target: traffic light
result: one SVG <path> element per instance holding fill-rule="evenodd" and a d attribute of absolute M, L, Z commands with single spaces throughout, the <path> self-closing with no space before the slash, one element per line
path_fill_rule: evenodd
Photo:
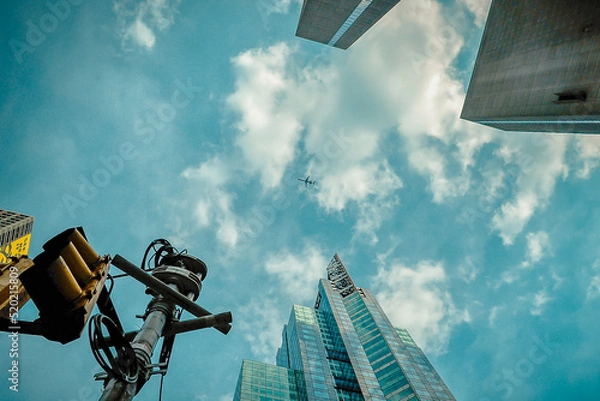
<path fill-rule="evenodd" d="M 58 341 L 64 344 L 79 338 L 101 293 L 108 274 L 110 256 L 100 257 L 88 243 L 82 228 L 71 228 L 56 236 L 43 245 L 44 251 L 33 259 L 33 266 L 20 275 L 20 279 L 39 311 L 39 318 L 32 323 L 39 328 L 39 333 L 51 341 Z"/>

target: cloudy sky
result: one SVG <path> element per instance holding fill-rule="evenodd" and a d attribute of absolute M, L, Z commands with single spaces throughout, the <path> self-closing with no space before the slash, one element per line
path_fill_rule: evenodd
<path fill-rule="evenodd" d="M 198 303 L 213 312 L 232 311 L 235 320 L 229 336 L 210 329 L 179 335 L 164 386 L 164 400 L 231 401 L 243 358 L 272 362 L 293 303 L 313 306 L 318 280 L 337 251 L 358 285 L 372 290 L 395 325 L 409 330 L 459 401 L 597 400 L 600 389 L 600 318 L 600 236 L 594 228 L 600 226 L 600 142 L 596 137 L 553 134 L 505 133 L 458 119 L 490 0 L 404 0 L 346 52 L 294 37 L 300 11 L 300 0 L 151 0 L 2 2 L 0 16 L 0 171 L 3 189 L 0 208 L 36 216 L 30 254 L 36 255 L 45 241 L 66 228 L 82 225 L 96 251 L 139 262 L 148 243 L 161 237 L 205 260 L 210 270 Z M 0 400 L 97 400 L 102 386 L 92 378 L 99 370 L 85 337 L 65 346 L 21 335 L 19 394 L 8 391 L 8 338 L 0 337 Z M 125 278 L 118 279 L 112 297 L 127 330 L 137 329 L 148 298 L 142 285 Z M 158 377 L 154 377 L 135 399 L 158 400 Z M 24 319 L 34 320 L 38 312 L 30 302 L 21 313 Z M 307 189 L 296 179 L 309 174 L 318 184 Z"/>

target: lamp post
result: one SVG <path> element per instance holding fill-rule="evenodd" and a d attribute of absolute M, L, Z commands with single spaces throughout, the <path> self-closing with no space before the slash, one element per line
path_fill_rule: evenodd
<path fill-rule="evenodd" d="M 95 377 L 104 380 L 104 387 L 100 401 L 129 401 L 137 394 L 153 374 L 166 375 L 176 334 L 208 327 L 213 327 L 226 335 L 231 328 L 232 316 L 230 312 L 213 314 L 196 303 L 208 270 L 203 261 L 185 252 L 178 252 L 167 240 L 159 239 L 152 242 L 145 252 L 140 268 L 118 255 L 111 260 L 109 255 L 99 256 L 90 245 L 81 227 L 67 229 L 43 244 L 44 251 L 32 260 L 24 257 L 10 261 L 9 268 L 15 271 L 40 313 L 39 318 L 32 322 L 18 320 L 16 312 L 7 318 L 0 316 L 0 331 L 12 332 L 16 327 L 21 334 L 41 335 L 51 341 L 57 341 L 65 344 L 80 338 L 89 319 L 89 337 L 93 355 L 105 372 Z M 107 273 L 111 263 L 132 278 L 147 286 L 146 293 L 152 296 L 143 316 L 144 322 L 140 330 L 124 333 L 120 319 L 110 297 L 112 290 L 105 285 L 108 279 L 114 284 L 114 277 Z M 0 281 L 0 303 L 9 301 L 7 291 L 18 291 L 18 280 L 12 277 Z M 152 356 L 161 336 L 163 340 L 158 363 L 152 363 Z M 196 317 L 185 321 L 179 321 L 184 310 Z M 155 251 L 147 261 L 154 261 L 154 266 L 145 263 L 151 249 Z M 101 313 L 90 317 L 96 305 Z"/>
<path fill-rule="evenodd" d="M 179 253 L 164 240 L 164 244 L 154 257 L 156 266 L 150 274 L 117 255 L 111 263 L 148 287 L 146 292 L 153 296 L 143 316 L 144 322 L 141 329 L 137 332 L 123 334 L 110 319 L 102 315 L 97 315 L 90 327 L 90 340 L 95 357 L 107 373 L 104 388 L 100 401 L 130 401 L 136 395 L 154 373 L 166 374 L 175 335 L 181 332 L 207 327 L 214 327 L 225 334 L 229 331 L 232 317 L 230 312 L 213 315 L 193 302 L 199 297 L 203 281 L 208 271 L 203 261 L 191 255 Z M 160 337 L 164 337 L 159 364 L 152 364 L 152 356 Z M 177 306 L 193 314 L 198 318 L 183 322 L 179 322 L 180 311 Z M 102 325 L 110 332 L 107 338 L 102 333 Z M 110 347 L 116 348 L 117 352 L 116 358 L 110 351 Z M 127 340 L 133 336 L 131 342 Z"/>

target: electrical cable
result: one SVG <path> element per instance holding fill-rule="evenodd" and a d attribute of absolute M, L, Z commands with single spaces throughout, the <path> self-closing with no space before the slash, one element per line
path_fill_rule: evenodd
<path fill-rule="evenodd" d="M 112 320 L 107 315 L 97 314 L 92 317 L 88 331 L 90 344 L 94 358 L 102 368 L 104 370 L 111 375 L 129 383 L 136 383 L 138 376 L 138 362 L 134 351 L 130 344 L 125 338 L 122 332 Z M 108 337 L 104 337 L 102 326 L 104 326 L 108 332 Z M 110 347 L 114 347 L 117 352 L 116 356 L 111 352 Z"/>
<path fill-rule="evenodd" d="M 111 294 L 115 284 L 114 279 L 114 278 L 112 275 L 108 274 L 107 277 L 107 281 L 110 281 L 110 289 L 107 289 L 107 297 L 110 297 Z M 106 287 L 106 282 L 105 285 Z"/>
<path fill-rule="evenodd" d="M 159 401 L 162 401 L 163 387 L 163 383 L 165 374 L 161 374 L 159 390 Z"/>
<path fill-rule="evenodd" d="M 172 254 L 178 255 L 181 253 L 176 250 L 167 240 L 167 243 L 162 246 L 157 250 L 154 260 L 155 268 L 159 266 L 160 265 L 163 258 L 167 255 L 174 255 Z"/>
<path fill-rule="evenodd" d="M 163 364 L 165 365 L 161 368 L 165 370 L 161 374 L 160 382 L 159 395 L 159 401 L 162 401 L 163 387 L 163 381 L 168 369 L 171 354 L 174 342 L 175 335 L 163 337 L 163 345 L 161 351 L 159 360 L 159 364 Z M 170 322 L 179 322 L 183 309 L 177 307 L 173 314 L 172 321 Z"/>
<path fill-rule="evenodd" d="M 152 268 L 148 267 L 150 266 L 146 267 L 146 263 L 149 252 L 154 249 L 154 254 L 148 260 L 148 265 L 150 264 L 149 262 L 156 256 L 157 252 L 157 251 L 154 247 L 159 244 L 163 246 L 171 246 L 169 242 L 165 239 L 155 239 L 157 240 L 153 240 L 147 248 L 144 254 L 141 265 L 142 270 L 152 270 Z M 155 265 L 156 267 L 156 263 L 155 261 Z"/>

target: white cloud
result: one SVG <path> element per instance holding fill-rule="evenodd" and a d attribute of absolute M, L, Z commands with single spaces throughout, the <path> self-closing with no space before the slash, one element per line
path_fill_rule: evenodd
<path fill-rule="evenodd" d="M 248 166 L 247 170 L 259 175 L 264 189 L 270 189 L 280 185 L 285 170 L 295 158 L 303 125 L 308 125 L 305 143 L 306 151 L 312 156 L 307 170 L 318 182 L 316 200 L 329 212 L 343 210 L 349 202 L 357 203 L 362 214 L 356 227 L 357 235 L 365 235 L 372 241 L 376 241 L 375 232 L 379 227 L 383 218 L 397 202 L 392 193 L 403 185 L 384 158 L 378 157 L 380 131 L 357 126 L 339 127 L 339 116 L 327 115 L 323 122 L 321 113 L 323 108 L 343 113 L 343 108 L 336 108 L 340 98 L 331 98 L 331 93 L 337 93 L 336 74 L 331 73 L 331 67 L 317 68 L 310 66 L 294 73 L 289 59 L 293 56 L 293 51 L 286 44 L 278 44 L 266 49 L 256 49 L 243 53 L 234 59 L 237 73 L 236 90 L 228 99 L 228 104 L 241 116 L 236 125 L 239 131 L 236 142 Z M 322 94 L 327 100 L 322 104 L 317 102 Z"/>
<path fill-rule="evenodd" d="M 597 275 L 592 277 L 586 293 L 586 298 L 589 300 L 600 298 L 600 275 Z"/>
<path fill-rule="evenodd" d="M 586 299 L 589 300 L 600 298 L 600 260 L 598 258 L 592 266 L 589 276 L 589 284 L 587 288 L 586 295 Z"/>
<path fill-rule="evenodd" d="M 462 177 L 458 177 L 454 179 L 448 177 L 446 157 L 435 148 L 429 148 L 425 146 L 414 147 L 414 149 L 409 156 L 409 160 L 416 170 L 423 175 L 429 176 L 430 184 L 430 188 L 433 194 L 433 201 L 437 203 L 442 203 L 448 198 L 464 195 L 468 187 L 469 183 L 467 179 Z"/>
<path fill-rule="evenodd" d="M 230 179 L 232 174 L 231 170 L 231 164 L 224 161 L 222 157 L 216 156 L 211 159 L 203 163 L 197 168 L 187 168 L 182 174 L 186 179 L 201 181 L 202 183 L 211 187 L 217 187 L 225 185 Z"/>
<path fill-rule="evenodd" d="M 488 318 L 488 322 L 490 326 L 490 327 L 494 328 L 495 326 L 495 322 L 498 316 L 498 313 L 504 308 L 501 306 L 495 306 L 491 308 L 490 313 Z"/>
<path fill-rule="evenodd" d="M 217 239 L 223 244 L 229 247 L 234 247 L 238 241 L 240 233 L 240 224 L 234 212 L 234 203 L 235 195 L 227 190 L 227 185 L 231 179 L 233 167 L 220 157 L 216 156 L 194 168 L 186 168 L 181 175 L 190 182 L 193 194 L 189 196 L 188 201 L 192 203 L 191 207 L 197 227 L 201 229 L 215 226 Z M 198 191 L 192 189 L 197 187 Z"/>
<path fill-rule="evenodd" d="M 395 126 L 403 140 L 403 148 L 412 167 L 427 179 L 435 202 L 442 202 L 449 198 L 462 196 L 469 187 L 469 167 L 474 164 L 474 156 L 484 144 L 491 141 L 492 130 L 463 121 L 459 119 L 464 97 L 463 84 L 453 77 L 453 63 L 463 45 L 463 38 L 445 21 L 438 3 L 429 1 L 401 3 L 396 7 L 356 44 L 347 57 L 347 66 L 339 79 L 359 87 L 364 86 L 363 93 L 358 93 L 364 99 L 358 105 L 366 104 L 367 110 L 361 114 L 366 121 L 380 130 Z M 348 99 L 342 107 L 354 111 L 352 101 Z"/>
<path fill-rule="evenodd" d="M 504 284 L 510 284 L 518 280 L 520 276 L 520 274 L 518 270 L 514 268 L 512 268 L 503 272 L 500 279 L 495 286 L 496 290 Z"/>
<path fill-rule="evenodd" d="M 482 26 L 486 19 L 491 2 L 491 0 L 458 0 L 458 2 L 464 4 L 475 17 L 475 21 L 478 26 Z"/>
<path fill-rule="evenodd" d="M 151 49 L 154 45 L 156 38 L 152 30 L 140 19 L 136 19 L 134 23 L 131 25 L 127 31 L 127 36 L 133 40 L 139 45 L 146 47 L 147 49 Z"/>
<path fill-rule="evenodd" d="M 582 165 L 577 171 L 577 176 L 583 179 L 589 179 L 592 171 L 596 169 L 600 164 L 600 137 L 594 135 L 592 136 L 576 136 L 575 141 L 578 158 Z"/>
<path fill-rule="evenodd" d="M 548 302 L 552 300 L 552 299 L 545 290 L 541 290 L 533 296 L 532 305 L 530 312 L 533 315 L 539 316 L 543 313 L 544 307 Z"/>
<path fill-rule="evenodd" d="M 383 199 L 377 197 L 371 200 L 367 199 L 359 204 L 359 214 L 354 229 L 354 238 L 366 238 L 371 245 L 375 245 L 378 241 L 377 231 L 381 226 L 384 220 L 392 216 L 396 207 L 400 202 L 397 197 L 391 197 L 383 196 Z"/>
<path fill-rule="evenodd" d="M 328 174 L 323 177 L 320 184 L 321 188 L 317 196 L 320 205 L 327 210 L 332 210 L 339 211 L 345 208 L 348 202 L 360 202 L 372 195 L 379 195 L 383 197 L 388 194 L 401 187 L 402 183 L 392 170 L 387 162 L 381 163 L 372 162 L 361 165 L 352 165 L 343 170 Z"/>
<path fill-rule="evenodd" d="M 386 312 L 393 324 L 408 330 L 425 352 L 442 353 L 446 350 L 452 329 L 458 324 L 470 321 L 469 313 L 457 309 L 448 290 L 448 280 L 442 264 L 429 261 L 421 261 L 414 267 L 409 267 L 395 262 L 388 267 L 380 267 L 377 275 L 373 281 L 374 294 Z"/>
<path fill-rule="evenodd" d="M 278 283 L 277 288 L 282 288 L 285 293 L 295 302 L 299 302 L 309 300 L 315 297 L 318 280 L 324 277 L 328 259 L 324 256 L 316 245 L 311 243 L 305 243 L 301 252 L 291 252 L 286 250 L 270 255 L 265 264 L 265 269 L 267 273 L 276 277 Z"/>
<path fill-rule="evenodd" d="M 526 235 L 527 245 L 527 249 L 526 260 L 522 263 L 522 267 L 528 267 L 538 262 L 545 257 L 547 253 L 551 251 L 549 239 L 547 232 L 541 231 L 534 233 L 529 233 Z"/>
<path fill-rule="evenodd" d="M 303 126 L 306 131 L 304 145 L 308 154 L 320 157 L 323 173 L 336 166 L 345 169 L 379 156 L 382 137 L 396 126 L 404 138 L 411 165 L 418 171 L 429 178 L 436 202 L 463 194 L 468 186 L 468 167 L 473 164 L 473 157 L 480 147 L 491 140 L 490 130 L 459 120 L 464 94 L 461 83 L 452 77 L 452 64 L 463 44 L 463 39 L 445 21 L 438 3 L 428 1 L 402 4 L 396 7 L 347 52 L 333 53 L 329 62 L 315 61 L 300 69 L 289 60 L 298 56 L 286 45 L 278 44 L 265 49 L 256 49 L 243 53 L 234 59 L 237 75 L 236 92 L 229 97 L 229 104 L 242 115 L 237 125 L 241 133 L 237 141 L 253 168 L 261 174 L 261 183 L 268 188 L 278 185 L 283 170 L 295 157 L 294 150 Z M 331 144 L 331 135 L 340 131 L 352 145 L 336 149 Z M 458 169 L 460 174 L 453 176 L 448 175 L 448 168 Z"/>
<path fill-rule="evenodd" d="M 470 283 L 474 281 L 477 277 L 480 271 L 475 265 L 470 257 L 466 257 L 465 261 L 459 265 L 458 269 L 458 273 L 465 282 Z"/>
<path fill-rule="evenodd" d="M 299 156 L 309 156 L 308 172 L 319 182 L 314 199 L 328 212 L 339 212 L 352 202 L 358 206 L 360 221 L 355 225 L 356 236 L 377 243 L 376 231 L 388 212 L 398 204 L 397 191 L 403 183 L 388 165 L 386 156 L 391 150 L 384 147 L 388 135 L 396 128 L 401 140 L 401 151 L 406 157 L 411 168 L 426 179 L 434 202 L 441 203 L 466 195 L 472 184 L 472 172 L 479 150 L 487 143 L 496 142 L 499 147 L 494 155 L 502 164 L 484 177 L 490 190 L 486 195 L 490 200 L 491 225 L 506 245 L 512 244 L 534 214 L 548 203 L 558 176 L 566 177 L 568 170 L 564 157 L 568 139 L 559 137 L 500 134 L 496 130 L 459 119 L 465 95 L 462 82 L 454 76 L 454 63 L 464 43 L 463 37 L 446 21 L 439 3 L 431 1 L 401 2 L 346 52 L 333 51 L 325 57 L 305 62 L 299 50 L 280 43 L 266 48 L 246 51 L 233 59 L 236 73 L 236 89 L 228 98 L 228 104 L 240 118 L 234 123 L 239 132 L 236 141 L 251 174 L 258 174 L 264 191 L 280 186 L 285 172 Z M 480 19 L 487 10 L 490 1 L 465 1 L 465 5 Z M 502 190 L 511 184 L 515 180 L 512 197 L 500 200 Z M 502 169 L 515 166 L 518 173 L 511 176 L 503 173 Z"/>
<path fill-rule="evenodd" d="M 514 197 L 505 201 L 495 213 L 492 219 L 492 228 L 498 232 L 505 245 L 511 245 L 517 235 L 521 233 L 527 223 L 538 209 L 543 209 L 547 204 L 553 192 L 558 177 L 566 178 L 568 174 L 568 167 L 565 161 L 565 155 L 569 138 L 564 136 L 555 136 L 540 134 L 529 134 L 521 133 L 517 135 L 503 135 L 503 144 L 496 152 L 497 156 L 504 161 L 505 166 L 516 165 L 520 174 L 516 177 Z"/>
<path fill-rule="evenodd" d="M 283 323 L 287 321 L 278 305 L 276 300 L 263 294 L 259 299 L 254 299 L 244 306 L 236 314 L 236 324 L 238 328 L 250 345 L 250 348 L 254 356 L 261 361 L 273 363 L 275 352 L 281 345 Z"/>
<path fill-rule="evenodd" d="M 286 14 L 290 11 L 290 7 L 293 2 L 292 0 L 257 0 L 257 7 L 261 13 L 261 15 L 263 14 L 270 15 L 268 14 L 279 13 Z M 295 0 L 296 3 L 300 1 Z"/>
<path fill-rule="evenodd" d="M 118 32 L 122 39 L 122 43 L 125 48 L 129 48 L 131 43 L 138 46 L 141 46 L 149 50 L 154 47 L 156 40 L 156 31 L 162 31 L 171 26 L 174 22 L 180 0 L 146 0 L 138 3 L 131 0 L 118 0 L 113 3 L 113 11 L 116 15 Z"/>
<path fill-rule="evenodd" d="M 286 71 L 287 61 L 291 51 L 285 44 L 277 44 L 265 50 L 260 49 L 250 50 L 239 55 L 232 60 L 237 74 L 235 91 L 228 99 L 228 104 L 241 115 L 241 119 L 235 124 L 239 131 L 236 141 L 252 171 L 259 173 L 263 187 L 269 189 L 278 186 L 287 166 L 295 157 L 295 149 L 300 137 L 300 115 L 294 112 L 293 95 L 296 84 Z"/>
<path fill-rule="evenodd" d="M 301 56 L 285 44 L 247 51 L 233 59 L 236 70 L 236 89 L 227 102 L 241 116 L 236 124 L 239 132 L 236 142 L 248 163 L 250 171 L 259 175 L 264 189 L 277 188 L 287 167 L 296 159 L 301 138 L 307 154 L 312 156 L 308 171 L 319 181 L 316 199 L 328 212 L 343 210 L 350 201 L 358 205 L 361 215 L 355 229 L 358 236 L 365 236 L 374 244 L 377 240 L 375 232 L 387 214 L 398 202 L 396 191 L 402 184 L 381 153 L 391 151 L 382 147 L 383 140 L 393 127 L 398 127 L 410 165 L 429 180 L 434 201 L 442 202 L 449 198 L 463 195 L 469 187 L 470 177 L 469 167 L 474 164 L 474 156 L 483 145 L 491 140 L 491 130 L 459 120 L 464 94 L 461 83 L 452 77 L 452 64 L 463 44 L 462 37 L 444 21 L 439 4 L 429 1 L 402 4 L 395 8 L 347 52 L 333 53 L 329 61 L 314 61 L 301 68 L 291 60 Z"/>

